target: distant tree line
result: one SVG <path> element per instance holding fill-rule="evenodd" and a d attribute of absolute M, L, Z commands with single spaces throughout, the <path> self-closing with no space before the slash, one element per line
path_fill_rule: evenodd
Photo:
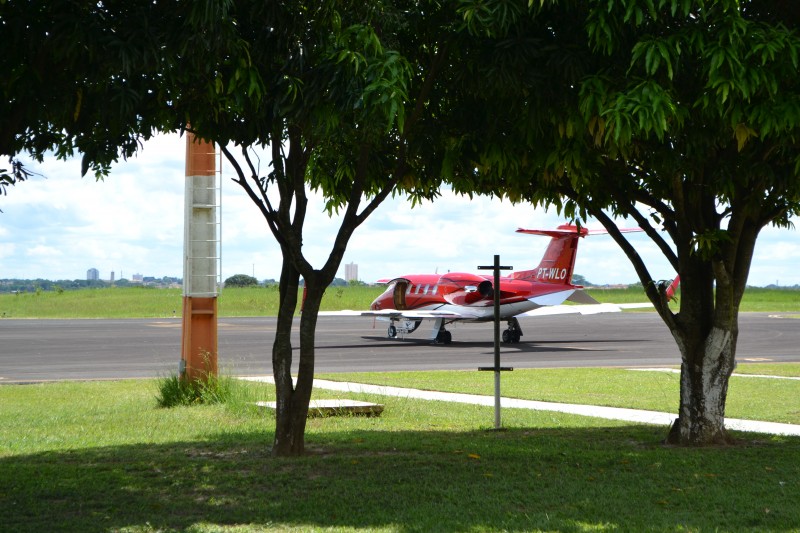
<path fill-rule="evenodd" d="M 275 279 L 266 279 L 260 282 L 255 277 L 244 274 L 236 274 L 225 279 L 223 283 L 224 287 L 252 287 L 261 285 L 267 287 L 274 285 L 278 283 Z M 353 280 L 349 282 L 341 278 L 336 277 L 330 284 L 331 287 L 360 286 L 365 285 L 365 282 Z M 304 286 L 304 280 L 300 279 L 299 286 Z"/>
<path fill-rule="evenodd" d="M 144 277 L 142 283 L 134 283 L 127 279 L 122 279 L 112 282 L 101 280 L 87 280 L 83 279 L 67 280 L 27 279 L 0 279 L 0 293 L 23 292 L 52 291 L 74 290 L 94 288 L 137 286 L 163 288 L 175 284 L 183 283 L 181 278 L 165 276 L 161 278 Z"/>

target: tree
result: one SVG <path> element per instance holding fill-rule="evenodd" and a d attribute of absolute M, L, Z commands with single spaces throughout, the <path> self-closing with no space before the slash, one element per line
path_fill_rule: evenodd
<path fill-rule="evenodd" d="M 278 324 L 273 353 L 278 405 L 274 452 L 282 456 L 303 453 L 305 423 L 314 369 L 314 329 L 321 296 L 337 270 L 352 232 L 395 190 L 409 191 L 415 198 L 435 195 L 437 179 L 427 180 L 432 143 L 427 137 L 435 123 L 428 97 L 445 62 L 454 11 L 435 2 L 393 1 L 360 3 L 291 1 L 277 2 L 200 0 L 184 5 L 143 1 L 90 2 L 85 0 L 54 0 L 43 5 L 20 2 L 0 2 L 0 21 L 8 51 L 0 60 L 5 73 L 0 111 L 0 155 L 27 154 L 39 160 L 52 150 L 59 158 L 82 152 L 84 173 L 90 169 L 102 177 L 116 158 L 129 156 L 154 132 L 189 128 L 201 138 L 216 142 L 236 170 L 236 180 L 260 209 L 283 254 Z M 308 206 L 308 188 L 325 192 L 327 210 L 341 214 L 342 222 L 328 261 L 316 269 L 303 256 L 303 224 Z M 306 288 L 305 309 L 301 319 L 300 373 L 295 387 L 290 374 L 292 351 L 290 334 L 301 274 Z M 270 168 L 262 173 L 254 148 L 267 148 Z M 9 185 L 26 177 L 13 169 L 1 183 Z"/>
<path fill-rule="evenodd" d="M 143 141 L 158 131 L 173 131 L 183 127 L 183 119 L 174 115 L 172 87 L 190 79 L 203 90 L 211 92 L 220 84 L 233 90 L 250 81 L 245 45 L 235 37 L 235 27 L 229 13 L 230 3 L 216 0 L 197 0 L 178 5 L 141 0 L 97 2 L 85 0 L 55 0 L 33 3 L 11 0 L 0 2 L 0 23 L 5 51 L 0 57 L 0 68 L 4 73 L 0 103 L 0 156 L 8 157 L 9 167 L 0 170 L 0 192 L 6 193 L 6 187 L 31 177 L 18 157 L 23 153 L 40 162 L 48 153 L 62 159 L 81 153 L 83 174 L 91 169 L 99 179 L 107 174 L 111 163 L 136 153 Z M 207 58 L 225 56 L 234 61 L 227 69 L 217 69 Z M 214 105 L 225 107 L 230 103 L 221 96 Z"/>
<path fill-rule="evenodd" d="M 727 442 L 724 419 L 728 382 L 734 367 L 740 305 L 758 233 L 767 223 L 785 227 L 800 210 L 800 79 L 797 75 L 800 36 L 766 2 L 621 0 L 590 4 L 562 3 L 556 15 L 547 8 L 504 18 L 495 12 L 485 15 L 486 3 L 468 3 L 466 14 L 473 30 L 495 38 L 495 48 L 512 35 L 545 35 L 549 48 L 542 63 L 550 66 L 550 82 L 562 91 L 558 95 L 544 89 L 549 106 L 542 108 L 542 95 L 530 96 L 539 86 L 520 76 L 513 77 L 518 98 L 507 98 L 507 86 L 487 89 L 487 110 L 494 114 L 494 131 L 476 140 L 455 180 L 462 189 L 487 191 L 538 204 L 555 204 L 567 215 L 585 220 L 588 214 L 600 221 L 631 260 L 648 296 L 675 339 L 682 357 L 679 414 L 667 441 L 691 446 Z M 631 217 L 644 230 L 680 274 L 683 294 L 677 314 L 668 307 L 663 285 L 654 280 L 636 250 L 615 227 L 613 216 Z M 517 63 L 516 68 L 525 73 L 539 66 Z M 565 65 L 578 66 L 573 73 Z"/>
<path fill-rule="evenodd" d="M 587 280 L 586 279 L 585 277 L 579 274 L 573 274 L 571 282 L 574 284 L 584 286 L 592 286 L 593 284 Z"/>
<path fill-rule="evenodd" d="M 31 173 L 23 166 L 21 162 L 9 156 L 8 163 L 10 169 L 0 168 L 0 195 L 5 195 L 9 186 L 12 186 L 24 181 L 30 177 Z"/>
<path fill-rule="evenodd" d="M 454 13 L 435 2 L 372 2 L 352 4 L 297 1 L 276 3 L 238 2 L 236 12 L 238 33 L 249 48 L 249 56 L 266 90 L 261 94 L 233 92 L 241 97 L 234 106 L 210 115 L 203 109 L 208 95 L 182 86 L 176 108 L 182 108 L 197 136 L 216 142 L 235 170 L 234 178 L 261 212 L 283 255 L 279 310 L 272 356 L 277 405 L 273 454 L 285 456 L 304 454 L 306 421 L 314 374 L 315 328 L 323 293 L 334 279 L 351 235 L 388 195 L 400 189 L 417 198 L 435 195 L 439 174 L 427 172 L 433 157 L 428 136 L 434 125 L 430 97 L 449 50 L 447 24 Z M 337 212 L 341 223 L 327 259 L 321 266 L 313 266 L 303 253 L 305 215 L 309 207 L 309 190 L 322 190 L 329 213 Z M 293 352 L 291 335 L 301 276 L 304 282 L 297 381 L 291 375 Z M 267 169 L 260 169 L 255 147 L 264 147 L 268 154 Z"/>
<path fill-rule="evenodd" d="M 239 287 L 258 286 L 258 280 L 254 277 L 248 275 L 242 274 L 237 274 L 227 278 L 224 282 L 224 287 Z"/>

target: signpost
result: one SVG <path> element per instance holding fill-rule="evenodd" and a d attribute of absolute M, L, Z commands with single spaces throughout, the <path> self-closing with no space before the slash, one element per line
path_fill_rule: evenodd
<path fill-rule="evenodd" d="M 494 255 L 494 264 L 490 266 L 478 266 L 478 270 L 485 270 L 492 269 L 494 275 L 493 279 L 494 321 L 494 367 L 480 367 L 478 371 L 494 371 L 495 397 L 495 429 L 501 429 L 500 404 L 500 372 L 514 370 L 510 367 L 501 367 L 500 360 L 500 270 L 512 270 L 513 266 L 500 266 L 500 255 Z"/>

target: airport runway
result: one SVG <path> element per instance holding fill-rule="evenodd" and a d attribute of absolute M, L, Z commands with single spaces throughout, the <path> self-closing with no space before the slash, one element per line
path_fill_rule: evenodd
<path fill-rule="evenodd" d="M 180 355 L 181 319 L 93 320 L 32 320 L 0 319 L 0 384 L 52 380 L 113 379 L 163 376 L 176 372 Z M 524 336 L 519 344 L 501 346 L 501 364 L 515 368 L 612 366 L 643 367 L 679 364 L 680 358 L 674 341 L 656 313 L 627 313 L 587 316 L 559 316 L 521 319 Z M 414 333 L 399 341 L 385 338 L 386 324 L 366 317 L 320 317 L 317 335 L 316 372 L 425 370 L 440 369 L 475 369 L 493 364 L 493 333 L 491 324 L 459 324 L 450 326 L 454 339 L 451 345 L 431 345 L 427 340 L 429 325 L 425 323 Z M 219 365 L 226 373 L 238 375 L 271 374 L 271 349 L 275 324 L 274 317 L 220 318 L 219 323 Z M 745 313 L 740 316 L 740 334 L 737 358 L 738 362 L 800 362 L 800 320 L 763 313 Z M 295 354 L 299 344 L 295 333 Z"/>

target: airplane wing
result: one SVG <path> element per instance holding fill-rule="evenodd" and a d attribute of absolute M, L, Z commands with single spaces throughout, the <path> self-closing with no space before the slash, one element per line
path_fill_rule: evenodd
<path fill-rule="evenodd" d="M 577 304 L 589 304 L 596 305 L 601 303 L 598 301 L 583 290 L 576 290 L 566 299 Z"/>
<path fill-rule="evenodd" d="M 622 312 L 623 309 L 649 308 L 654 306 L 650 303 L 611 304 L 609 303 L 600 303 L 596 304 L 576 305 L 563 305 L 545 306 L 517 315 L 517 317 L 536 316 L 546 316 L 566 314 L 578 314 L 585 315 Z"/>
<path fill-rule="evenodd" d="M 400 318 L 412 320 L 423 319 L 449 318 L 453 319 L 464 318 L 470 318 L 461 314 L 447 311 L 425 310 L 402 310 L 386 309 L 377 311 L 356 311 L 352 310 L 332 311 L 320 311 L 317 316 L 367 316 L 389 318 Z"/>
<path fill-rule="evenodd" d="M 632 309 L 647 308 L 651 308 L 655 306 L 650 302 L 643 302 L 641 303 L 631 303 L 613 304 L 623 309 Z"/>
<path fill-rule="evenodd" d="M 648 308 L 653 307 L 651 303 L 633 303 L 623 304 L 597 303 L 595 304 L 571 305 L 555 305 L 545 306 L 516 315 L 517 317 L 558 315 L 563 314 L 580 314 L 585 315 L 620 312 L 625 309 Z M 449 319 L 474 319 L 474 317 L 449 311 L 425 310 L 404 310 L 386 309 L 377 311 L 361 311 L 353 310 L 331 311 L 320 311 L 317 316 L 366 316 L 415 320 L 444 318 Z"/>

